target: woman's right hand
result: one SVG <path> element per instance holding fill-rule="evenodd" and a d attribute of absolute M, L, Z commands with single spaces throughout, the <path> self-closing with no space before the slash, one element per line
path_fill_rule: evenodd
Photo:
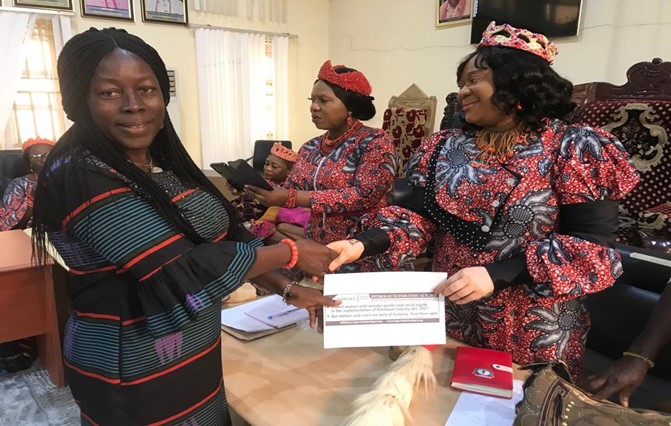
<path fill-rule="evenodd" d="M 354 239 L 335 241 L 326 246 L 337 253 L 337 257 L 330 263 L 328 268 L 330 272 L 332 272 L 339 268 L 341 265 L 353 262 L 360 258 L 364 251 L 364 246 L 361 241 Z"/>
<path fill-rule="evenodd" d="M 298 250 L 298 260 L 296 266 L 298 268 L 308 275 L 315 276 L 321 278 L 324 274 L 329 272 L 329 264 L 338 254 L 327 247 L 307 239 L 295 240 Z"/>

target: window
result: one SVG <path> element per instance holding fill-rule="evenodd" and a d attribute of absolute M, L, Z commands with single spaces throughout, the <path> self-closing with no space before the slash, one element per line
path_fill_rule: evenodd
<path fill-rule="evenodd" d="M 275 67 L 273 56 L 273 47 L 272 38 L 266 35 L 265 42 L 265 55 L 262 61 L 263 64 L 262 69 L 265 74 L 265 93 L 264 102 L 262 110 L 262 115 L 263 119 L 259 123 L 263 123 L 264 129 L 261 131 L 265 132 L 265 139 L 276 139 L 275 132 L 276 132 L 275 113 L 275 97 L 273 84 Z"/>
<path fill-rule="evenodd" d="M 24 46 L 26 53 L 21 79 L 18 86 L 13 107 L 5 131 L 6 148 L 20 148 L 21 143 L 29 138 L 38 136 L 55 140 L 59 138 L 65 131 L 65 121 L 62 109 L 58 81 L 56 71 L 56 55 L 54 33 L 51 19 L 37 19 L 33 31 L 31 40 Z"/>
<path fill-rule="evenodd" d="M 288 60 L 289 38 L 283 35 L 273 36 L 263 34 L 209 29 L 197 29 L 196 34 L 197 68 L 198 72 L 201 138 L 204 166 L 211 163 L 251 157 L 255 140 L 288 139 Z"/>

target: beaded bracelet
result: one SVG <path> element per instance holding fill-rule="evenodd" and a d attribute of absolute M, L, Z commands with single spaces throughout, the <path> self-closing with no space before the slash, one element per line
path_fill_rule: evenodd
<path fill-rule="evenodd" d="M 288 238 L 286 238 L 279 241 L 289 246 L 291 251 L 291 257 L 288 263 L 281 268 L 285 269 L 290 269 L 294 267 L 297 263 L 298 259 L 298 248 L 295 242 Z"/>
<path fill-rule="evenodd" d="M 291 287 L 298 284 L 299 283 L 295 281 L 291 281 L 283 290 L 282 300 L 285 304 L 289 304 L 290 299 L 292 298 L 292 294 L 290 291 Z"/>
<path fill-rule="evenodd" d="M 297 195 L 297 190 L 295 189 L 288 189 L 289 193 L 286 201 L 285 202 L 283 207 L 292 209 L 296 207 Z"/>
<path fill-rule="evenodd" d="M 654 368 L 655 364 L 653 360 L 642 355 L 635 353 L 627 351 L 625 351 L 624 353 L 623 351 L 623 356 L 628 356 L 639 359 L 645 362 L 649 365 L 649 368 Z"/>

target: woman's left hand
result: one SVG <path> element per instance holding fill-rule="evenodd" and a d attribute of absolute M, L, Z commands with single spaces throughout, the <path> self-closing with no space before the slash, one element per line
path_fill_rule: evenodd
<path fill-rule="evenodd" d="M 443 294 L 447 299 L 460 305 L 478 300 L 490 294 L 494 291 L 494 284 L 487 270 L 481 266 L 463 268 L 449 277 L 434 289 L 435 294 Z"/>
<path fill-rule="evenodd" d="M 276 188 L 271 191 L 249 185 L 245 185 L 244 189 L 247 196 L 264 205 L 269 207 L 272 206 L 282 206 L 286 203 L 289 193 L 288 189 L 280 188 Z"/>

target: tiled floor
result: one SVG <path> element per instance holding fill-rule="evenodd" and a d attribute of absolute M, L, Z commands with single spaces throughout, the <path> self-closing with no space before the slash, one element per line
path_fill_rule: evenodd
<path fill-rule="evenodd" d="M 11 374 L 0 374 L 0 426 L 39 426 L 44 425 L 63 426 L 80 425 L 79 410 L 73 399 L 68 387 L 59 389 L 52 383 L 46 370 L 43 369 L 37 360 L 30 369 Z"/>
<path fill-rule="evenodd" d="M 58 389 L 51 381 L 46 371 L 37 362 L 29 369 L 13 374 L 0 374 L 0 426 L 74 426 L 80 424 L 79 410 L 74 401 L 68 387 Z M 241 418 L 235 412 L 231 412 L 233 426 L 249 426 L 249 424 Z"/>

